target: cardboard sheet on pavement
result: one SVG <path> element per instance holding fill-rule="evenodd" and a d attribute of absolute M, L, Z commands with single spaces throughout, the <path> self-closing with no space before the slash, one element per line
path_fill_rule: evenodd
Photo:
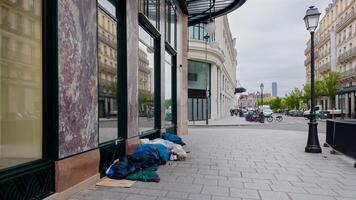
<path fill-rule="evenodd" d="M 126 188 L 130 188 L 136 181 L 126 180 L 122 179 L 124 180 L 117 180 L 108 178 L 104 178 L 95 185 L 99 186 L 114 187 Z"/>

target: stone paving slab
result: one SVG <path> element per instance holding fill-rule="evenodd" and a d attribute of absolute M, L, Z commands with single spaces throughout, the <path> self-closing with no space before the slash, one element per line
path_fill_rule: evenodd
<path fill-rule="evenodd" d="M 356 199 L 356 170 L 351 162 L 343 156 L 329 154 L 329 149 L 323 147 L 323 154 L 308 154 L 304 152 L 307 136 L 306 132 L 244 129 L 218 128 L 199 128 L 191 129 L 189 135 L 184 138 L 187 144 L 187 149 L 192 150 L 187 160 L 179 162 L 172 162 L 159 168 L 158 172 L 161 178 L 161 183 L 148 183 L 138 182 L 131 188 L 119 188 L 97 187 L 91 188 L 76 195 L 70 199 L 75 200 L 109 199 L 128 200 L 219 200 L 246 200 L 250 199 L 263 200 L 347 200 Z M 320 133 L 320 144 L 325 141 L 324 135 Z"/>

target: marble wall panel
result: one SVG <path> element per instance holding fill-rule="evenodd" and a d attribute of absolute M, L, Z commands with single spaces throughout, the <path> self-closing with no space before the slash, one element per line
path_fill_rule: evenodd
<path fill-rule="evenodd" d="M 97 9 L 96 4 L 96 0 L 58 0 L 58 21 L 59 75 L 59 157 L 62 158 L 98 147 L 98 114 L 97 75 L 98 71 L 97 62 L 97 20 L 96 15 Z"/>

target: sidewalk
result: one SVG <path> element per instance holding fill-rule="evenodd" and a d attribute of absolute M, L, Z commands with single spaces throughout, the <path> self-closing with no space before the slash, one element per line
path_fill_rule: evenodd
<path fill-rule="evenodd" d="M 209 118 L 208 124 L 209 122 L 208 126 L 240 126 L 255 125 L 260 124 L 262 123 L 254 122 L 247 122 L 244 117 L 230 116 L 228 116 L 218 120 L 210 120 Z M 190 126 L 207 126 L 206 123 L 206 121 L 189 121 L 188 124 Z"/>
<path fill-rule="evenodd" d="M 186 161 L 176 162 L 160 167 L 158 172 L 161 178 L 161 183 L 146 183 L 138 182 L 131 188 L 126 189 L 118 188 L 94 187 L 75 196 L 72 200 L 116 199 L 121 200 L 177 200 L 181 199 L 200 200 L 239 200 L 243 199 L 268 200 L 352 200 L 356 199 L 356 169 L 353 168 L 353 164 L 343 156 L 329 154 L 329 149 L 323 149 L 323 154 L 310 154 L 304 153 L 307 135 L 303 132 L 245 129 L 227 129 L 201 128 L 191 129 L 188 136 L 184 138 L 188 145 L 186 149 L 192 150 Z M 325 141 L 322 134 L 319 142 Z"/>

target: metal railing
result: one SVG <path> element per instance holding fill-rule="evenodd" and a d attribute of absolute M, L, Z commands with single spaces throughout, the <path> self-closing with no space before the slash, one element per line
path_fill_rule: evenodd
<path fill-rule="evenodd" d="M 112 83 L 113 82 L 108 80 L 101 78 L 99 80 L 99 85 L 106 86 L 110 86 Z"/>
<path fill-rule="evenodd" d="M 311 58 L 309 57 L 307 57 L 304 63 L 305 65 L 305 66 L 311 63 Z M 317 59 L 320 57 L 318 53 L 316 52 L 315 51 L 314 58 Z"/>
<path fill-rule="evenodd" d="M 98 34 L 99 38 L 99 41 L 101 41 L 105 43 L 114 49 L 117 49 L 117 41 L 115 39 L 111 39 L 106 36 L 102 33 L 100 33 Z"/>
<path fill-rule="evenodd" d="M 329 62 L 319 67 L 319 73 L 321 73 L 321 74 L 326 72 L 330 70 L 331 70 L 331 63 Z"/>
<path fill-rule="evenodd" d="M 1 56 L 2 58 L 16 60 L 14 61 L 19 62 L 23 64 L 35 65 L 39 65 L 43 62 L 42 61 L 41 57 L 37 56 L 33 56 L 22 53 L 20 51 L 16 51 L 7 49 L 1 52 Z"/>
<path fill-rule="evenodd" d="M 113 66 L 100 62 L 99 63 L 99 71 L 103 71 L 108 72 L 114 74 L 116 74 L 116 68 Z"/>
<path fill-rule="evenodd" d="M 352 68 L 352 69 L 347 70 L 341 73 L 342 78 L 344 79 L 354 77 L 356 77 L 356 68 Z"/>
<path fill-rule="evenodd" d="M 320 47 L 321 46 L 326 43 L 326 42 L 330 40 L 330 34 L 326 34 L 325 36 L 319 38 L 318 42 L 316 43 L 318 47 L 319 46 Z"/>
<path fill-rule="evenodd" d="M 356 47 L 354 47 L 345 52 L 341 54 L 338 58 L 338 63 L 343 63 L 347 62 L 353 58 L 356 57 Z"/>
<path fill-rule="evenodd" d="M 352 9 L 350 13 L 348 13 L 345 17 L 341 18 L 341 19 L 336 25 L 336 31 L 338 32 L 342 30 L 344 28 L 351 22 L 356 18 L 356 14 L 355 9 Z"/>

